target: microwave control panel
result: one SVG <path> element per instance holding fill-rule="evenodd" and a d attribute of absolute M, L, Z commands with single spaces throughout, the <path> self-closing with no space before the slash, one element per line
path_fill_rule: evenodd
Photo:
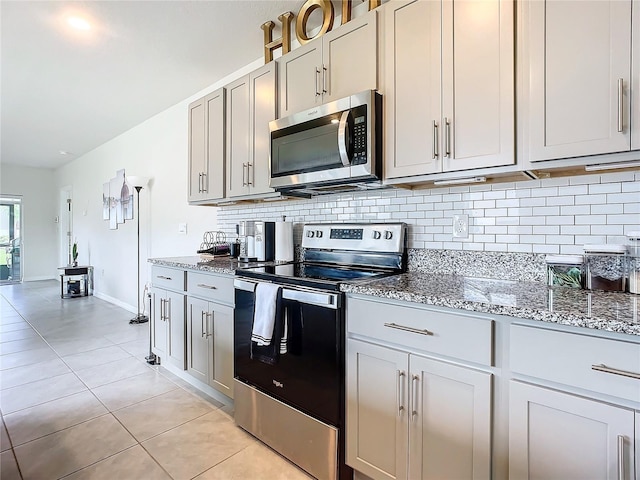
<path fill-rule="evenodd" d="M 351 161 L 351 165 L 367 164 L 367 158 L 367 108 L 365 104 L 352 109 L 351 114 L 354 120 L 353 123 L 353 157 Z"/>

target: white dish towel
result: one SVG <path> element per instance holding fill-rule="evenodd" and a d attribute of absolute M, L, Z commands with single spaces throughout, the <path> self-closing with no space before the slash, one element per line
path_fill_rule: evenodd
<path fill-rule="evenodd" d="M 281 287 L 277 285 L 269 283 L 258 283 L 255 294 L 255 306 L 251 340 L 262 346 L 266 346 L 271 344 L 274 330 L 276 311 L 278 293 Z"/>

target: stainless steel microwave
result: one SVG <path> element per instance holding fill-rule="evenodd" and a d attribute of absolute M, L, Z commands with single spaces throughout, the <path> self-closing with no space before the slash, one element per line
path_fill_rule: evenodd
<path fill-rule="evenodd" d="M 379 181 L 381 176 L 382 138 L 381 122 L 382 96 L 374 91 L 366 91 L 270 122 L 271 142 L 270 175 L 270 186 L 279 191 L 294 194 L 296 190 L 317 193 L 342 191 L 347 187 Z"/>

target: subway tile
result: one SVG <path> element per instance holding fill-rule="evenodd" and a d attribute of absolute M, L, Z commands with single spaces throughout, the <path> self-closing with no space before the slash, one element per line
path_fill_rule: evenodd
<path fill-rule="evenodd" d="M 438 203 L 442 201 L 442 195 L 430 195 L 423 197 L 425 203 Z"/>
<path fill-rule="evenodd" d="M 490 184 L 488 185 L 472 185 L 469 187 L 469 191 L 472 192 L 482 192 L 491 190 L 491 186 Z"/>
<path fill-rule="evenodd" d="M 413 197 L 407 197 L 406 199 L 406 203 L 409 204 L 419 204 L 424 203 L 425 196 L 421 195 L 417 195 Z M 386 199 L 389 200 L 390 203 L 390 199 Z"/>
<path fill-rule="evenodd" d="M 626 182 L 621 184 L 622 188 L 622 192 L 640 192 L 640 182 L 636 181 L 632 182 Z"/>
<path fill-rule="evenodd" d="M 563 254 L 581 254 L 583 253 L 583 249 L 582 245 L 566 244 L 568 245 L 560 245 L 560 253 Z"/>
<path fill-rule="evenodd" d="M 465 201 L 471 201 L 482 200 L 483 198 L 483 193 L 481 192 L 471 192 L 473 193 L 468 193 L 462 194 L 462 200 Z"/>
<path fill-rule="evenodd" d="M 522 234 L 526 235 L 532 233 L 532 227 L 530 226 L 525 226 L 515 225 L 513 226 L 508 226 L 508 234 Z"/>
<path fill-rule="evenodd" d="M 410 219 L 414 219 L 423 218 L 426 216 L 425 215 L 424 211 L 416 211 L 412 212 L 408 212 L 407 214 L 407 218 Z"/>
<path fill-rule="evenodd" d="M 592 175 L 581 175 L 570 177 L 569 181 L 570 185 L 584 185 L 600 183 L 600 174 L 594 174 Z"/>
<path fill-rule="evenodd" d="M 639 214 L 640 212 L 640 202 L 636 203 L 625 204 L 623 207 L 624 208 L 623 213 L 628 214 Z M 640 220 L 637 222 L 640 223 Z"/>
<path fill-rule="evenodd" d="M 466 210 L 464 213 L 468 214 L 470 218 L 484 217 L 485 215 L 485 210 L 483 209 L 472 209 L 470 210 Z"/>
<path fill-rule="evenodd" d="M 469 186 L 457 186 L 455 187 L 449 187 L 449 192 L 452 193 L 464 193 L 469 192 Z"/>
<path fill-rule="evenodd" d="M 518 225 L 520 220 L 519 217 L 498 217 L 500 218 L 496 218 L 496 225 Z"/>
<path fill-rule="evenodd" d="M 532 189 L 531 196 L 534 197 L 548 197 L 557 196 L 558 194 L 558 187 L 548 187 L 546 188 L 542 188 Z"/>
<path fill-rule="evenodd" d="M 576 235 L 573 243 L 582 245 L 605 244 L 606 242 L 606 236 L 596 235 Z"/>
<path fill-rule="evenodd" d="M 625 182 L 630 181 L 630 174 L 627 172 L 614 172 L 612 173 L 604 173 L 600 175 L 600 183 L 619 182 Z"/>
<path fill-rule="evenodd" d="M 513 198 L 526 198 L 531 197 L 531 189 L 524 189 L 522 190 L 516 190 L 513 194 Z M 511 198 L 509 194 L 506 197 Z"/>
<path fill-rule="evenodd" d="M 484 231 L 485 227 L 481 225 L 469 225 L 468 232 L 469 230 L 469 234 L 476 235 L 480 235 L 485 233 Z"/>
<path fill-rule="evenodd" d="M 501 243 L 506 243 L 510 244 L 519 242 L 519 235 L 496 235 L 496 242 Z"/>
<path fill-rule="evenodd" d="M 629 203 L 640 202 L 640 194 L 636 192 L 626 192 L 628 193 L 607 194 L 607 199 L 605 200 L 609 203 Z"/>
<path fill-rule="evenodd" d="M 553 206 L 560 205 L 558 206 L 574 205 L 575 201 L 575 196 L 558 196 L 556 197 L 550 197 L 546 199 L 547 206 Z"/>
<path fill-rule="evenodd" d="M 579 195 L 575 196 L 575 204 L 579 205 L 590 204 L 588 205 L 597 204 L 603 204 L 607 202 L 608 195 L 604 194 L 594 195 L 589 194 L 587 195 Z"/>
<path fill-rule="evenodd" d="M 520 225 L 532 225 L 530 226 L 546 225 L 547 223 L 547 219 L 553 217 L 539 216 L 530 216 L 528 217 L 524 217 L 520 218 Z"/>
<path fill-rule="evenodd" d="M 545 235 L 520 235 L 520 242 L 522 243 L 533 244 L 543 244 L 547 241 Z"/>
<path fill-rule="evenodd" d="M 442 226 L 437 226 L 433 225 L 435 226 L 425 226 L 424 231 L 429 234 L 440 234 L 444 232 L 444 227 Z"/>
<path fill-rule="evenodd" d="M 620 214 L 624 213 L 624 208 L 623 204 L 610 203 L 612 204 L 605 204 L 591 205 L 590 210 L 591 214 Z"/>
<path fill-rule="evenodd" d="M 496 201 L 496 206 L 497 208 L 514 207 L 519 207 L 521 202 L 517 199 L 502 199 Z"/>
<path fill-rule="evenodd" d="M 639 220 L 638 215 L 632 214 L 623 214 L 619 215 L 606 215 L 606 224 L 621 224 L 623 225 L 627 224 L 637 224 Z"/>
<path fill-rule="evenodd" d="M 508 214 L 508 209 L 506 208 L 488 208 L 490 209 L 485 209 L 485 216 L 490 217 L 506 217 Z"/>
<path fill-rule="evenodd" d="M 562 245 L 571 244 L 575 243 L 573 235 L 545 235 L 545 244 L 555 244 Z"/>
<path fill-rule="evenodd" d="M 451 210 L 453 207 L 453 203 L 451 202 L 443 202 L 441 203 L 435 203 L 434 205 L 434 209 L 439 210 L 448 211 L 446 210 Z"/>
<path fill-rule="evenodd" d="M 528 180 L 526 181 L 518 182 L 517 181 L 515 185 L 516 189 L 529 189 L 538 188 L 542 185 L 540 180 Z"/>
<path fill-rule="evenodd" d="M 495 225 L 496 221 L 496 217 L 470 217 L 476 225 Z"/>
<path fill-rule="evenodd" d="M 508 246 L 508 250 L 509 252 L 520 253 L 528 253 L 532 252 L 533 245 L 529 244 L 509 244 Z"/>
<path fill-rule="evenodd" d="M 533 197 L 529 198 L 524 198 L 520 199 L 520 206 L 523 207 L 538 207 L 545 206 L 546 204 L 546 199 L 541 197 Z"/>
<path fill-rule="evenodd" d="M 591 233 L 591 225 L 562 225 L 560 228 L 560 233 L 564 235 L 587 235 Z"/>
<path fill-rule="evenodd" d="M 449 233 L 445 233 L 447 234 L 434 234 L 434 241 L 438 241 L 443 242 L 451 241 L 452 237 L 453 236 Z"/>
<path fill-rule="evenodd" d="M 407 204 L 405 205 L 400 205 L 400 211 L 403 212 L 417 211 L 417 206 L 414 204 Z"/>
<path fill-rule="evenodd" d="M 467 201 L 460 201 L 458 202 L 454 202 L 453 204 L 453 208 L 455 209 L 459 209 L 463 210 L 472 208 L 473 206 L 473 202 Z"/>
<path fill-rule="evenodd" d="M 506 197 L 506 192 L 503 190 L 491 190 L 493 191 L 488 191 L 483 193 L 483 199 L 486 200 L 492 200 L 505 199 Z"/>
<path fill-rule="evenodd" d="M 434 219 L 432 218 L 420 218 L 422 219 L 417 219 L 416 224 L 416 225 L 425 226 L 430 226 L 434 225 Z"/>
<path fill-rule="evenodd" d="M 507 244 L 505 243 L 493 243 L 491 244 L 485 244 L 485 251 L 502 252 L 507 252 Z"/>
<path fill-rule="evenodd" d="M 452 202 L 461 201 L 463 196 L 459 193 L 454 193 L 456 194 L 451 194 L 443 195 L 442 197 L 442 201 L 445 202 Z"/>
<path fill-rule="evenodd" d="M 407 198 L 405 197 L 401 197 L 397 198 L 392 198 L 391 201 L 391 205 L 402 205 L 407 204 Z"/>
<path fill-rule="evenodd" d="M 484 244 L 482 243 L 471 242 L 469 243 L 464 243 L 462 244 L 463 248 L 463 250 L 470 251 L 483 251 L 484 249 Z"/>
<path fill-rule="evenodd" d="M 495 191 L 498 190 L 515 190 L 516 188 L 516 183 L 514 182 L 504 182 L 506 183 L 501 183 L 491 184 L 491 189 Z"/>
<path fill-rule="evenodd" d="M 577 206 L 561 206 L 560 211 L 562 215 L 581 215 L 590 214 L 591 210 L 589 205 L 581 205 Z"/>
<path fill-rule="evenodd" d="M 495 208 L 495 200 L 479 200 L 474 202 L 474 208 L 479 209 Z"/>
<path fill-rule="evenodd" d="M 594 184 L 588 186 L 588 193 L 591 194 L 621 193 L 622 188 L 620 183 L 606 183 L 602 184 Z"/>
<path fill-rule="evenodd" d="M 558 254 L 561 248 L 557 245 L 535 244 L 533 246 L 532 253 L 549 254 Z"/>
<path fill-rule="evenodd" d="M 473 235 L 473 241 L 475 242 L 490 243 L 494 243 L 495 241 L 495 235 L 489 234 L 483 234 L 481 235 Z"/>
<path fill-rule="evenodd" d="M 462 250 L 463 246 L 464 245 L 460 242 L 444 242 L 443 244 L 443 248 L 449 250 Z"/>
<path fill-rule="evenodd" d="M 607 222 L 607 215 L 576 215 L 574 223 L 577 225 L 585 225 L 606 224 Z M 613 223 L 615 222 L 610 222 Z"/>
<path fill-rule="evenodd" d="M 441 249 L 443 248 L 443 244 L 442 242 L 434 241 L 432 242 L 425 242 L 424 248 L 433 249 Z"/>
<path fill-rule="evenodd" d="M 425 217 L 428 218 L 440 218 L 444 217 L 444 211 L 440 210 L 435 210 L 433 211 L 426 211 L 425 213 Z"/>
<path fill-rule="evenodd" d="M 434 226 L 451 226 L 453 225 L 453 221 L 451 217 L 445 217 L 441 218 L 438 218 L 434 219 Z"/>
<path fill-rule="evenodd" d="M 559 177 L 555 178 L 546 178 L 541 180 L 541 186 L 543 187 L 560 186 L 565 186 L 569 185 L 569 178 L 567 177 Z"/>
<path fill-rule="evenodd" d="M 486 226 L 485 225 L 484 230 L 486 234 L 497 234 L 506 235 L 508 232 L 508 226 L 505 226 L 501 225 L 499 226 Z"/>
<path fill-rule="evenodd" d="M 516 208 L 509 208 L 508 211 L 508 215 L 511 216 L 516 216 L 520 217 L 531 216 L 533 213 L 533 208 L 531 207 L 518 207 Z"/>
<path fill-rule="evenodd" d="M 558 187 L 558 196 L 573 195 L 584 195 L 588 194 L 588 185 L 572 185 L 574 186 L 562 187 Z"/>
<path fill-rule="evenodd" d="M 557 206 L 552 206 L 550 207 L 534 207 L 533 210 L 533 215 L 549 216 L 553 216 L 560 215 L 560 208 Z"/>
<path fill-rule="evenodd" d="M 610 244 L 627 245 L 629 239 L 625 236 L 608 236 L 607 235 L 605 244 Z"/>

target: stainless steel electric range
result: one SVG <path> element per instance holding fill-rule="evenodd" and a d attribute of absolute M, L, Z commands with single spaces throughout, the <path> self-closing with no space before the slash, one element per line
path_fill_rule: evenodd
<path fill-rule="evenodd" d="M 235 282 L 234 347 L 235 369 L 235 417 L 237 424 L 263 441 L 317 478 L 324 479 L 352 479 L 352 470 L 344 463 L 345 351 L 345 298 L 339 287 L 343 282 L 358 282 L 405 272 L 407 262 L 407 240 L 406 225 L 402 223 L 383 224 L 306 224 L 303 229 L 303 261 L 237 270 Z M 272 308 L 274 321 L 271 342 L 256 341 L 254 319 L 260 318 L 265 308 Z M 274 297 L 267 302 L 257 292 L 269 290 Z M 272 287 L 259 286 L 266 283 Z"/>

